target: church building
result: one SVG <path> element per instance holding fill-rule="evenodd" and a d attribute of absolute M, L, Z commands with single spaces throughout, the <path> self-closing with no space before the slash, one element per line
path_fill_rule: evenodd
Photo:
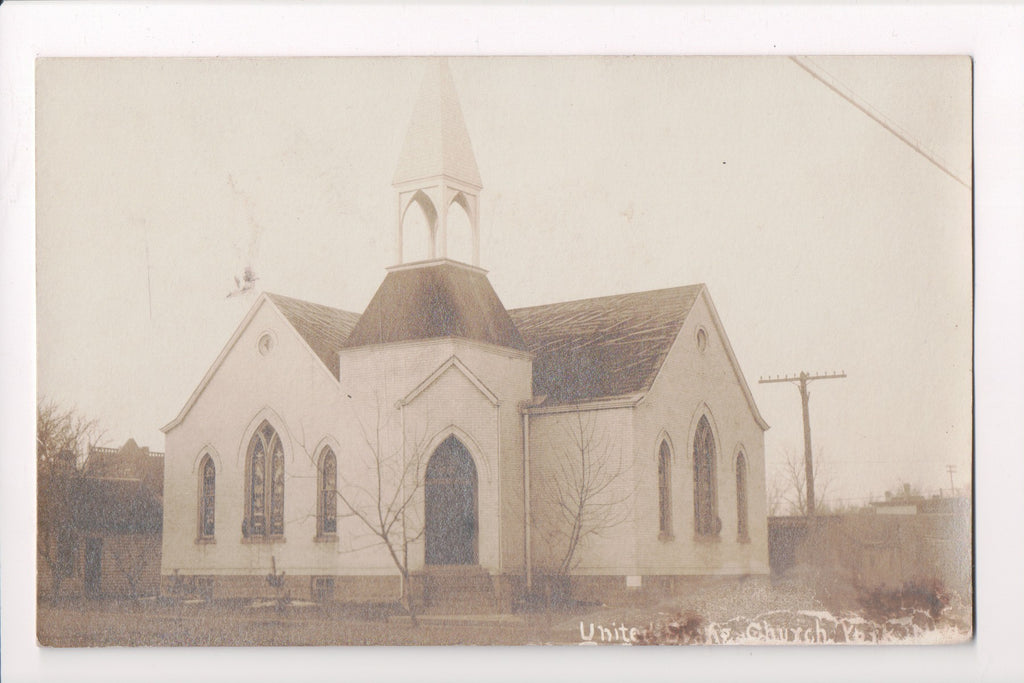
<path fill-rule="evenodd" d="M 506 310 L 479 263 L 481 179 L 448 67 L 442 60 L 429 65 L 393 181 L 397 205 L 396 240 L 398 259 L 362 312 L 351 312 L 267 292 L 260 295 L 179 413 L 166 427 L 162 577 L 164 593 L 193 588 L 212 598 L 289 596 L 296 599 L 387 601 L 413 594 L 428 605 L 444 596 L 455 610 L 506 608 L 553 576 L 568 581 L 579 594 L 673 589 L 693 577 L 767 575 L 764 422 L 704 284 Z M 421 210 L 429 235 L 411 236 L 408 212 Z M 428 253 L 409 254 L 417 236 Z M 469 264 L 449 257 L 467 253 Z"/>

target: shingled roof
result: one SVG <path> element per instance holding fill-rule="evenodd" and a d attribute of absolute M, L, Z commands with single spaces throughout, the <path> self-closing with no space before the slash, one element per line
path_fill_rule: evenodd
<path fill-rule="evenodd" d="M 267 297 L 272 301 L 311 348 L 333 374 L 338 378 L 339 368 L 338 352 L 356 325 L 360 317 L 358 314 L 268 292 Z"/>
<path fill-rule="evenodd" d="M 349 347 L 414 340 L 448 337 L 459 337 L 519 350 L 526 351 L 527 345 L 481 269 L 450 261 L 440 260 L 390 270 L 344 344 Z"/>
<path fill-rule="evenodd" d="M 533 394 L 546 397 L 543 405 L 569 404 L 638 393 L 649 389 L 669 350 L 703 286 L 697 285 L 558 303 L 510 310 L 509 314 L 535 357 L 533 364 Z"/>

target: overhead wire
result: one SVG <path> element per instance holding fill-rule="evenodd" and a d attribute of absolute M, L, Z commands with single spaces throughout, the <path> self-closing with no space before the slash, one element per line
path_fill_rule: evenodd
<path fill-rule="evenodd" d="M 806 58 L 791 56 L 790 60 L 817 80 L 876 122 L 951 178 L 970 191 L 972 186 L 947 167 L 946 163 L 915 140 L 909 134 L 872 107 L 841 81 L 822 67 L 812 64 L 810 60 Z"/>

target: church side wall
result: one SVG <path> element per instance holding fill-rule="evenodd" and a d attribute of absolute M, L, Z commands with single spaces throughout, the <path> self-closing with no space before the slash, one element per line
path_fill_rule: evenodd
<path fill-rule="evenodd" d="M 643 464 L 639 468 L 636 527 L 637 573 L 645 575 L 689 574 L 768 574 L 764 438 L 741 388 L 704 296 L 697 299 L 649 393 L 636 409 L 637 450 Z M 707 415 L 714 434 L 716 458 L 715 470 L 717 514 L 721 521 L 721 533 L 708 538 L 695 534 L 694 485 L 694 438 L 700 416 Z M 659 534 L 659 511 L 658 462 L 660 442 L 667 438 L 671 448 L 671 535 Z M 742 450 L 747 463 L 748 539 L 738 538 L 736 460 Z M 699 350 L 697 339 L 699 328 L 707 333 L 706 350 Z"/>
<path fill-rule="evenodd" d="M 611 409 L 539 414 L 530 415 L 531 535 L 532 562 L 535 572 L 542 573 L 555 570 L 566 553 L 570 537 L 570 526 L 559 513 L 558 506 L 561 499 L 577 501 L 578 497 L 567 495 L 580 479 L 581 447 L 588 467 L 603 467 L 585 488 L 591 492 L 605 488 L 594 500 L 602 507 L 588 507 L 585 511 L 590 517 L 581 528 L 588 534 L 579 545 L 572 567 L 573 574 L 614 575 L 631 574 L 636 561 L 635 554 L 632 493 L 635 479 L 632 408 Z M 569 505 L 578 510 L 578 503 Z"/>
<path fill-rule="evenodd" d="M 181 423 L 166 433 L 162 569 L 165 585 L 175 575 L 254 576 L 253 589 L 271 594 L 275 592 L 264 579 L 273 567 L 291 577 L 344 574 L 397 574 L 393 564 L 379 546 L 363 549 L 366 534 L 355 519 L 339 516 L 337 540 L 325 542 L 316 539 L 316 459 L 325 444 L 335 451 L 340 470 L 353 445 L 364 441 L 356 421 L 345 418 L 352 413 L 330 374 L 269 302 L 264 302 Z M 269 421 L 283 441 L 285 461 L 284 538 L 273 542 L 244 538 L 241 531 L 245 508 L 245 463 L 250 438 L 264 418 Z M 216 465 L 215 538 L 198 540 L 199 464 L 208 453 Z M 272 352 L 262 356 L 256 344 L 263 333 L 270 333 L 275 341 Z"/>

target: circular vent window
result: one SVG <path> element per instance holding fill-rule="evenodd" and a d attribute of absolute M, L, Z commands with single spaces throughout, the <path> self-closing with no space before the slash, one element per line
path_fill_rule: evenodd
<path fill-rule="evenodd" d="M 707 334 L 704 328 L 700 328 L 697 330 L 696 339 L 697 347 L 699 351 L 704 352 L 707 346 Z"/>
<path fill-rule="evenodd" d="M 265 356 L 271 352 L 274 346 L 274 339 L 272 335 L 268 333 L 264 333 L 260 338 L 258 342 L 258 349 L 261 354 Z"/>

